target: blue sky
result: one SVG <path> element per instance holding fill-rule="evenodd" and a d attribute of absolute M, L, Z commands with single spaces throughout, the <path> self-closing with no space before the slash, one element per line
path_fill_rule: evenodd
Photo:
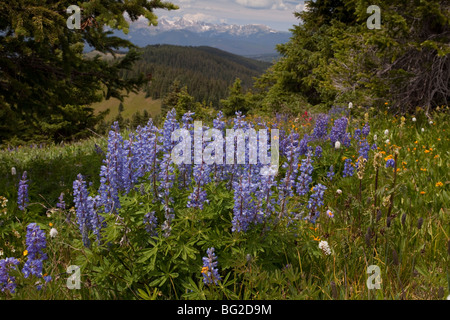
<path fill-rule="evenodd" d="M 295 1 L 291 0 L 172 0 L 171 2 L 179 6 L 179 10 L 172 11 L 160 10 L 154 10 L 158 17 L 166 17 L 170 18 L 179 17 L 184 17 L 189 19 L 214 23 L 219 23 L 238 24 L 242 25 L 247 24 L 264 24 L 276 30 L 287 31 L 295 24 L 299 24 L 299 20 L 295 18 L 293 12 L 298 11 L 302 11 L 304 7 L 304 0 L 299 0 Z"/>

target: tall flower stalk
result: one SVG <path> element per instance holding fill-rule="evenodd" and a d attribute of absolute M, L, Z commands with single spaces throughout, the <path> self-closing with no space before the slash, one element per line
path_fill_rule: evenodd
<path fill-rule="evenodd" d="M 27 173 L 28 172 L 24 171 L 22 177 L 23 178 L 19 181 L 18 194 L 18 198 L 17 202 L 18 204 L 18 208 L 23 211 L 27 206 L 29 202 L 28 187 Z"/>

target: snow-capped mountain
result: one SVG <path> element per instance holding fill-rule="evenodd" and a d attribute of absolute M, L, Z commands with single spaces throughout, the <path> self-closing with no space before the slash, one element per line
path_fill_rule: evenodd
<path fill-rule="evenodd" d="M 127 39 L 137 45 L 142 47 L 147 45 L 160 44 L 166 44 L 186 46 L 210 46 L 236 54 L 246 56 L 271 55 L 276 55 L 277 52 L 275 48 L 276 44 L 288 42 L 291 33 L 276 31 L 267 26 L 258 24 L 240 25 L 222 23 L 218 24 L 181 18 L 170 19 L 160 18 L 158 21 L 158 26 L 148 26 L 147 20 L 140 20 L 130 24 L 129 34 L 125 35 L 121 32 L 116 32 L 116 35 Z"/>

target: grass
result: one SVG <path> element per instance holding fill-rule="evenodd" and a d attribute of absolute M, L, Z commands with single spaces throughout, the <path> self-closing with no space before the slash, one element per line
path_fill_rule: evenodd
<path fill-rule="evenodd" d="M 146 109 L 151 116 L 151 117 L 155 117 L 161 113 L 161 99 L 154 100 L 150 98 L 145 98 L 145 92 L 140 92 L 138 93 L 130 93 L 128 97 L 125 97 L 123 103 L 124 107 L 124 111 L 122 113 L 122 117 L 131 119 L 132 115 L 139 111 L 142 113 Z M 96 103 L 92 104 L 91 107 L 98 112 L 105 111 L 106 109 L 110 109 L 110 113 L 107 115 L 105 120 L 109 121 L 115 118 L 119 114 L 118 108 L 121 101 L 115 98 L 111 98 L 111 99 Z"/>

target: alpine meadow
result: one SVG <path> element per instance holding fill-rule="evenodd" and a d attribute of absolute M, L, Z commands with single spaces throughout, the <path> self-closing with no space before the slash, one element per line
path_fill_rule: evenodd
<path fill-rule="evenodd" d="M 191 9 L 203 7 L 204 1 L 116 0 L 5 0 L 0 6 L 0 300 L 177 300 L 182 314 L 214 315 L 209 305 L 189 305 L 190 300 L 259 300 L 250 312 L 276 312 L 267 303 L 277 300 L 450 300 L 450 125 L 450 1 L 431 0 L 350 0 L 264 1 L 209 1 L 217 17 L 236 9 L 228 21 L 246 12 L 282 14 L 295 18 L 287 40 L 273 48 L 276 54 L 251 50 L 266 48 L 269 39 L 280 39 L 286 36 L 249 18 L 246 26 L 179 19 L 176 28 L 167 15 L 193 16 Z M 140 47 L 130 40 L 159 35 L 154 29 L 165 16 L 162 39 L 177 34 L 168 42 Z M 236 49 L 247 40 L 246 57 L 198 42 L 209 37 L 208 42 Z M 226 314 L 239 311 L 235 305 Z M 187 46 L 189 39 L 201 39 Z"/>

